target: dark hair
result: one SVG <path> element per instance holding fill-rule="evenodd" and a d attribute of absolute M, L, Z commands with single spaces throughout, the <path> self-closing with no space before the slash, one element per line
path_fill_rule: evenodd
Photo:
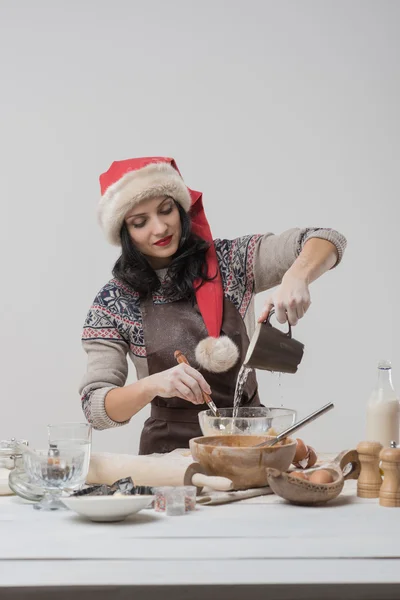
<path fill-rule="evenodd" d="M 206 254 L 210 244 L 193 233 L 192 234 L 190 217 L 179 203 L 175 202 L 180 214 L 181 226 L 181 237 L 179 247 L 168 267 L 168 275 L 167 282 L 163 290 L 165 295 L 176 295 L 194 301 L 195 293 L 194 281 L 199 278 L 200 282 L 197 288 L 201 286 L 204 281 L 210 281 L 215 278 L 216 274 L 207 275 Z M 121 229 L 121 242 L 122 252 L 115 264 L 112 272 L 114 277 L 118 279 L 139 293 L 140 297 L 150 297 L 152 293 L 160 288 L 160 280 L 143 253 L 137 250 L 131 238 L 125 221 Z"/>

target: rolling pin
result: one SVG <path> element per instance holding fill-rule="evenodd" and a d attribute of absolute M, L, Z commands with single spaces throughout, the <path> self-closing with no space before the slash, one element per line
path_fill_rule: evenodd
<path fill-rule="evenodd" d="M 181 455 L 139 456 L 124 454 L 98 453 L 92 453 L 86 483 L 91 485 L 96 484 L 112 484 L 117 480 L 130 476 L 136 485 L 156 487 L 161 486 L 172 486 L 193 485 L 197 487 L 197 494 L 206 486 L 219 491 L 228 491 L 232 489 L 233 485 L 230 479 L 223 477 L 207 475 L 203 467 L 198 463 L 193 461 L 191 457 L 186 457 Z"/>

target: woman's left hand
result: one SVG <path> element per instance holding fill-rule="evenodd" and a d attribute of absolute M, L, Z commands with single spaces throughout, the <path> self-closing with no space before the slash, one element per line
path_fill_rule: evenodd
<path fill-rule="evenodd" d="M 265 304 L 263 311 L 257 322 L 262 322 L 267 319 L 271 309 L 274 308 L 276 317 L 279 323 L 283 324 L 288 320 L 291 326 L 297 325 L 298 320 L 302 318 L 310 306 L 311 302 L 308 284 L 306 280 L 288 272 L 283 277 L 282 282 L 272 295 L 270 295 Z"/>

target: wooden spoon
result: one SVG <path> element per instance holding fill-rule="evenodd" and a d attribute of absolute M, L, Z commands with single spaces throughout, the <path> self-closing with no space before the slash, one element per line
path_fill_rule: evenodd
<path fill-rule="evenodd" d="M 285 499 L 294 504 L 301 505 L 316 505 L 325 503 L 337 497 L 341 492 L 343 488 L 345 479 L 357 479 L 360 473 L 361 467 L 357 450 L 353 449 L 341 452 L 332 462 L 303 472 L 308 474 L 318 469 L 324 469 L 328 471 L 333 475 L 334 479 L 333 483 L 323 484 L 317 484 L 293 475 L 293 472 L 281 472 L 275 469 L 267 468 L 267 477 L 268 483 L 275 494 Z"/>

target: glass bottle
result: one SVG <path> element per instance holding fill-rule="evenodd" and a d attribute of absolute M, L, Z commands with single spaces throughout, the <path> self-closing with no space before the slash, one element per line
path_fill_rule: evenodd
<path fill-rule="evenodd" d="M 390 447 L 390 442 L 393 441 L 399 444 L 400 412 L 400 404 L 393 387 L 391 374 L 392 370 L 390 361 L 386 360 L 381 360 L 378 364 L 378 376 L 376 385 L 372 391 L 367 406 L 367 416 L 366 439 L 369 441 L 375 441 L 379 442 L 385 447 Z"/>

